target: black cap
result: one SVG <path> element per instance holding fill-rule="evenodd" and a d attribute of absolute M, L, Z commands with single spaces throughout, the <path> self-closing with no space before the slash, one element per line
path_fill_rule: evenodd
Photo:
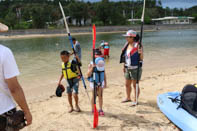
<path fill-rule="evenodd" d="M 60 55 L 64 55 L 69 56 L 70 54 L 68 51 L 64 50 L 65 51 L 61 51 Z"/>
<path fill-rule="evenodd" d="M 56 88 L 56 92 L 55 92 L 57 97 L 61 97 L 63 92 L 65 91 L 65 89 L 63 85 L 58 85 L 57 90 Z"/>
<path fill-rule="evenodd" d="M 96 48 L 95 51 L 95 55 L 102 55 L 102 53 L 100 49 L 98 48 Z"/>
<path fill-rule="evenodd" d="M 72 41 L 76 41 L 76 37 L 75 39 L 73 36 Z"/>

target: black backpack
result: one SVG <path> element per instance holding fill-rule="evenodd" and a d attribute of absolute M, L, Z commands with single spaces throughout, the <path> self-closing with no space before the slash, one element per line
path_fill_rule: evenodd
<path fill-rule="evenodd" d="M 181 99 L 180 104 L 178 108 L 180 108 L 180 107 L 184 109 L 189 113 L 197 118 L 197 86 L 196 84 L 194 85 L 189 84 L 185 86 L 182 91 L 181 95 Z"/>

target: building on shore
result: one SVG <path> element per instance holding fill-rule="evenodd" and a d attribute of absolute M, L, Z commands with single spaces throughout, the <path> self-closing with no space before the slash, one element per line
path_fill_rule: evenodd
<path fill-rule="evenodd" d="M 137 22 L 141 21 L 141 19 L 129 19 L 127 20 L 133 24 L 135 24 Z"/>
<path fill-rule="evenodd" d="M 67 19 L 68 24 L 71 25 L 78 26 L 82 26 L 91 25 L 92 24 L 92 20 L 90 18 L 86 19 L 82 18 L 81 20 L 78 20 L 74 18 L 72 18 L 68 16 Z M 61 19 L 60 19 L 54 23 L 58 24 L 57 25 L 57 26 L 61 26 L 64 25 L 64 21 L 62 17 Z"/>
<path fill-rule="evenodd" d="M 151 20 L 156 24 L 192 24 L 192 19 L 193 21 L 194 17 L 190 17 L 180 16 L 177 17 L 171 16 L 170 17 L 156 18 Z"/>

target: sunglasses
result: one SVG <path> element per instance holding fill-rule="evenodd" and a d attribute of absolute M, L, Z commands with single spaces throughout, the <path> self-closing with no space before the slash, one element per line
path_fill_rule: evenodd
<path fill-rule="evenodd" d="M 125 37 L 128 38 L 133 38 L 135 37 L 129 36 Z"/>

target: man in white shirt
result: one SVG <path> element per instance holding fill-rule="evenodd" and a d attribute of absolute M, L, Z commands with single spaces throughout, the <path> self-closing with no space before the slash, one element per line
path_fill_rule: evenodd
<path fill-rule="evenodd" d="M 18 104 L 24 113 L 24 115 L 26 122 L 27 126 L 31 124 L 32 122 L 32 116 L 28 107 L 24 94 L 23 90 L 18 82 L 17 77 L 19 75 L 19 71 L 14 57 L 12 51 L 8 48 L 0 44 L 0 116 L 5 116 L 5 114 L 12 110 L 16 108 L 16 106 L 15 102 Z"/>

